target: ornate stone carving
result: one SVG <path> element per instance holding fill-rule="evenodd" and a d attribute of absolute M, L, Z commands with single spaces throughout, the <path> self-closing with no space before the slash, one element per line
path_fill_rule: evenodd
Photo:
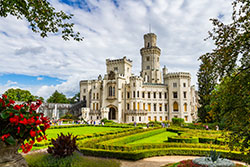
<path fill-rule="evenodd" d="M 18 149 L 20 146 L 20 144 L 13 146 L 12 145 L 8 146 L 2 142 L 0 140 L 0 167 L 28 167 L 28 166 L 25 160 L 21 154 L 19 152 L 18 154 Z"/>

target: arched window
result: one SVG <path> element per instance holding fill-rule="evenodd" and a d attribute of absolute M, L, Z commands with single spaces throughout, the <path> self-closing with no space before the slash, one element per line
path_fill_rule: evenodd
<path fill-rule="evenodd" d="M 175 102 L 173 104 L 173 109 L 174 111 L 178 111 L 178 104 L 179 103 Z"/>
<path fill-rule="evenodd" d="M 184 103 L 184 111 L 187 112 L 187 103 Z"/>
<path fill-rule="evenodd" d="M 112 86 L 109 86 L 108 93 L 109 96 L 112 96 Z"/>

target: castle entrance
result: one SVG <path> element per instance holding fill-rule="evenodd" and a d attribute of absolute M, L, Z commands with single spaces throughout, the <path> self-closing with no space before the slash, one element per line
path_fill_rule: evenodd
<path fill-rule="evenodd" d="M 109 113 L 108 118 L 110 120 L 116 120 L 116 109 L 114 107 L 110 107 L 109 109 Z"/>

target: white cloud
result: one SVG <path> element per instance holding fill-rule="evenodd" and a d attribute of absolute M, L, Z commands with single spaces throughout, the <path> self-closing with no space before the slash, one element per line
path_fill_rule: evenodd
<path fill-rule="evenodd" d="M 231 12 L 232 12 L 231 1 L 225 0 L 164 0 L 144 0 L 136 1 L 132 0 L 118 1 L 119 9 L 111 1 L 105 0 L 101 1 L 93 0 L 88 1 L 92 10 L 90 13 L 86 11 L 60 3 L 58 0 L 54 0 L 50 2 L 56 9 L 65 11 L 74 14 L 73 20 L 75 24 L 75 30 L 80 31 L 85 38 L 83 42 L 67 41 L 63 41 L 60 36 L 51 34 L 48 38 L 42 39 L 39 35 L 32 32 L 28 27 L 28 23 L 23 20 L 18 20 L 11 16 L 4 18 L 0 18 L 0 63 L 1 69 L 0 73 L 13 73 L 37 76 L 49 76 L 67 80 L 60 85 L 26 87 L 37 95 L 47 97 L 51 95 L 55 89 L 71 96 L 79 90 L 79 81 L 83 79 L 91 79 L 96 78 L 100 74 L 104 74 L 106 69 L 105 64 L 105 59 L 110 58 L 119 58 L 126 56 L 133 61 L 133 73 L 139 75 L 141 60 L 139 49 L 143 46 L 143 35 L 148 32 L 148 27 L 150 23 L 153 31 L 158 37 L 158 46 L 162 49 L 161 62 L 161 66 L 166 65 L 169 71 L 189 71 L 192 75 L 192 83 L 196 85 L 196 74 L 199 64 L 198 57 L 213 48 L 212 41 L 203 42 L 208 35 L 208 31 L 213 28 L 209 19 L 222 15 L 223 22 L 230 22 Z"/>

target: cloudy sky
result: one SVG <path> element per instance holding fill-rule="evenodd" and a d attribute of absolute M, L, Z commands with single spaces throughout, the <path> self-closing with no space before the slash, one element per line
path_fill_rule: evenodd
<path fill-rule="evenodd" d="M 114 59 L 126 57 L 133 60 L 133 73 L 139 76 L 141 60 L 140 50 L 143 46 L 143 35 L 149 32 L 149 25 L 151 25 L 151 32 L 155 33 L 158 38 L 157 45 L 161 48 L 162 52 L 160 58 L 161 66 L 166 66 L 170 72 L 178 72 L 183 71 L 192 73 L 192 84 L 197 84 L 197 79 L 196 74 L 198 70 L 199 64 L 197 60 L 199 56 L 209 51 L 213 48 L 213 41 L 203 41 L 208 35 L 208 31 L 212 29 L 210 18 L 218 18 L 226 23 L 230 22 L 231 14 L 232 13 L 231 0 L 50 0 L 51 4 L 58 10 L 62 10 L 68 13 L 74 14 L 73 21 L 75 24 L 75 30 L 80 32 L 84 37 L 84 41 L 80 42 L 72 41 L 63 41 L 59 35 L 50 34 L 48 38 L 42 38 L 37 34 L 33 33 L 28 27 L 28 23 L 24 20 L 18 20 L 14 17 L 0 18 L 0 95 L 10 88 L 19 88 L 29 90 L 33 94 L 47 98 L 56 90 L 65 94 L 69 97 L 72 96 L 79 91 L 79 80 L 96 79 L 99 74 L 104 75 L 106 70 L 105 63 L 105 59 L 109 58 Z"/>

